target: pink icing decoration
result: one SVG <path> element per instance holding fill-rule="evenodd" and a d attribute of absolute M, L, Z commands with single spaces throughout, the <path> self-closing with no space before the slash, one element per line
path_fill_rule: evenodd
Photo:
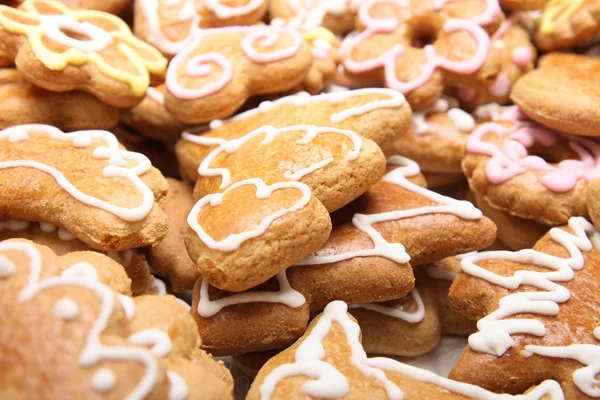
<path fill-rule="evenodd" d="M 493 41 L 494 40 L 498 40 L 503 38 L 510 28 L 516 21 L 517 17 L 516 13 L 509 18 L 506 19 L 492 36 Z"/>
<path fill-rule="evenodd" d="M 511 82 L 507 74 L 503 72 L 500 72 L 497 77 L 494 83 L 490 86 L 489 90 L 492 95 L 496 97 L 503 97 L 509 94 L 511 86 Z"/>
<path fill-rule="evenodd" d="M 533 54 L 531 50 L 528 46 L 519 46 L 513 49 L 511 56 L 512 61 L 520 68 L 523 69 L 529 65 L 533 60 Z"/>
<path fill-rule="evenodd" d="M 494 184 L 501 184 L 528 171 L 537 171 L 543 173 L 539 179 L 542 185 L 553 192 L 562 193 L 572 190 L 580 179 L 590 180 L 600 177 L 600 141 L 596 139 L 577 137 L 552 130 L 528 119 L 518 108 L 503 113 L 498 120 L 513 122 L 512 126 L 508 127 L 495 122 L 487 123 L 482 125 L 472 133 L 467 144 L 467 151 L 471 153 L 486 155 L 491 157 L 486 166 L 486 174 L 490 182 Z M 561 138 L 567 139 L 571 149 L 578 155 L 579 159 L 564 160 L 557 164 L 548 164 L 543 158 L 529 154 L 528 149 L 536 143 L 546 147 L 551 147 L 557 144 Z M 494 132 L 503 137 L 509 137 L 503 143 L 503 150 L 493 143 L 482 140 L 490 132 Z"/>
<path fill-rule="evenodd" d="M 187 76 L 204 78 L 209 76 L 214 72 L 209 64 L 217 65 L 221 70 L 221 76 L 216 80 L 208 83 L 198 88 L 187 88 L 181 85 L 178 76 L 183 61 L 190 56 L 206 36 L 230 33 L 249 32 L 243 38 L 240 43 L 243 52 L 249 60 L 260 64 L 279 61 L 293 57 L 301 48 L 302 38 L 298 33 L 290 29 L 267 26 L 256 26 L 216 28 L 199 30 L 192 41 L 178 54 L 173 58 L 167 70 L 166 79 L 166 85 L 170 93 L 179 99 L 197 99 L 211 95 L 219 91 L 231 81 L 233 74 L 233 66 L 231 60 L 222 54 L 213 52 L 200 54 L 190 58 L 185 66 L 185 72 Z M 269 52 L 258 51 L 254 46 L 259 42 L 264 47 L 274 47 L 280 36 L 287 35 L 292 38 L 292 44 L 287 47 Z"/>
<path fill-rule="evenodd" d="M 409 7 L 406 0 L 372 0 L 363 4 L 359 10 L 359 16 L 361 23 L 367 28 L 357 36 L 347 39 L 342 43 L 341 52 L 345 59 L 343 65 L 349 71 L 355 73 L 364 73 L 379 68 L 384 68 L 387 86 L 406 94 L 422 86 L 428 82 L 437 68 L 443 68 L 458 74 L 470 74 L 481 68 L 488 55 L 490 39 L 487 33 L 472 20 L 458 19 L 448 19 L 444 24 L 443 29 L 444 33 L 452 33 L 461 30 L 467 31 L 477 42 L 477 49 L 475 54 L 471 59 L 463 61 L 453 61 L 437 55 L 434 45 L 428 45 L 423 48 L 427 62 L 419 76 L 407 82 L 399 81 L 396 75 L 396 67 L 399 59 L 405 52 L 405 47 L 399 43 L 377 57 L 364 61 L 356 61 L 351 58 L 352 51 L 362 42 L 377 34 L 393 33 L 399 26 L 399 21 L 395 18 L 384 18 L 380 19 L 371 17 L 370 11 L 373 6 L 380 3 L 392 3 L 404 8 Z M 447 0 L 436 2 L 442 7 Z M 482 20 L 481 16 L 477 16 L 476 20 Z"/>
<path fill-rule="evenodd" d="M 456 89 L 456 95 L 460 101 L 467 102 L 473 101 L 477 93 L 476 89 L 472 88 L 463 88 L 461 87 Z"/>

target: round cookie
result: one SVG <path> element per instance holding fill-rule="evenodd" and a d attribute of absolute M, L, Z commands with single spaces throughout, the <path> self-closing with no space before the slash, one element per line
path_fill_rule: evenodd
<path fill-rule="evenodd" d="M 597 84 L 600 78 L 600 59 L 582 55 L 559 53 L 551 53 L 540 60 L 539 68 L 528 73 L 517 82 L 512 91 L 511 98 L 529 117 L 548 127 L 569 133 L 586 136 L 600 136 L 600 114 L 598 108 L 600 101 L 600 90 Z"/>

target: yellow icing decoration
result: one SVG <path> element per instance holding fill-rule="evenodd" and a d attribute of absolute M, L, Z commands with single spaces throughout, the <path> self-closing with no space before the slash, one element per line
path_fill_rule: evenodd
<path fill-rule="evenodd" d="M 575 11 L 587 0 L 550 0 L 546 5 L 542 14 L 538 22 L 540 32 L 544 34 L 553 34 L 556 24 L 570 18 Z"/>
<path fill-rule="evenodd" d="M 150 83 L 150 74 L 163 74 L 168 62 L 157 49 L 133 36 L 131 30 L 120 18 L 108 13 L 92 10 L 73 10 L 61 3 L 54 0 L 30 0 L 22 4 L 22 10 L 0 5 L 0 26 L 9 32 L 26 36 L 31 47 L 38 60 L 51 70 L 61 71 L 68 65 L 82 65 L 89 62 L 95 65 L 102 74 L 120 82 L 128 84 L 135 96 L 143 96 Z M 55 42 L 50 38 L 46 28 L 42 26 L 43 22 L 57 17 L 67 19 L 69 23 L 101 30 L 106 34 L 108 39 L 107 46 L 116 45 L 117 51 L 121 53 L 133 67 L 134 71 L 122 70 L 106 61 L 103 52 L 104 48 L 91 50 L 70 47 L 66 52 L 56 52 L 51 50 L 45 45 L 48 41 Z M 46 5 L 55 9 L 60 14 L 44 15 L 38 11 L 38 5 Z M 16 15 L 26 20 L 37 20 L 37 25 L 28 25 L 11 18 L 10 15 Z M 109 31 L 98 25 L 98 21 L 112 27 Z M 65 46 L 63 42 L 57 42 Z"/>
<path fill-rule="evenodd" d="M 316 28 L 301 34 L 304 40 L 310 43 L 314 42 L 314 41 L 319 39 L 324 40 L 334 45 L 336 39 L 335 35 L 329 30 L 323 27 L 318 27 Z"/>

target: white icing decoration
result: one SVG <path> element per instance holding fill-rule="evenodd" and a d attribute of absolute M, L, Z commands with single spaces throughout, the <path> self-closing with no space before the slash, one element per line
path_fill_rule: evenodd
<path fill-rule="evenodd" d="M 584 267 L 583 251 L 591 251 L 593 247 L 600 248 L 600 236 L 591 223 L 581 217 L 574 217 L 569 220 L 569 226 L 574 232 L 575 236 L 560 228 L 552 228 L 549 232 L 551 238 L 565 248 L 570 254 L 569 258 L 557 257 L 531 249 L 527 249 L 516 252 L 504 251 L 495 251 L 481 252 L 463 259 L 461 263 L 462 270 L 466 273 L 507 289 L 514 290 L 522 286 L 529 286 L 539 289 L 539 291 L 518 292 L 507 295 L 500 300 L 498 309 L 480 320 L 477 325 L 479 331 L 469 336 L 469 345 L 473 350 L 500 356 L 515 344 L 511 334 L 528 334 L 536 336 L 544 336 L 547 330 L 541 321 L 530 318 L 506 318 L 519 314 L 537 314 L 549 316 L 556 315 L 559 311 L 559 304 L 570 299 L 570 291 L 558 283 L 573 280 L 575 271 Z M 523 270 L 518 270 L 511 276 L 502 276 L 481 267 L 476 264 L 489 259 L 507 260 L 519 263 L 529 263 L 552 270 L 546 272 Z M 588 238 L 587 233 L 591 234 L 591 242 Z"/>
<path fill-rule="evenodd" d="M 161 280 L 156 278 L 154 278 L 154 284 L 153 286 L 156 291 L 158 296 L 165 296 L 167 293 L 166 287 L 165 283 Z"/>
<path fill-rule="evenodd" d="M 193 33 L 199 29 L 200 19 L 195 10 L 194 0 L 144 0 L 140 2 L 142 14 L 145 18 L 147 31 L 146 32 L 146 40 L 166 55 L 174 55 L 180 52 L 192 39 Z M 179 41 L 173 41 L 166 37 L 162 30 L 159 12 L 159 5 L 162 3 L 169 7 L 179 6 L 183 2 L 178 17 L 180 22 L 190 22 L 190 28 L 188 33 L 185 38 Z M 148 95 L 156 100 L 148 91 Z"/>
<path fill-rule="evenodd" d="M 161 358 L 166 356 L 171 352 L 172 344 L 169 335 L 159 329 L 151 328 L 136 333 L 128 337 L 128 342 L 142 346 L 152 346 L 150 350 L 155 356 Z"/>
<path fill-rule="evenodd" d="M 173 371 L 169 370 L 165 372 L 169 380 L 170 387 L 168 396 L 169 400 L 185 400 L 188 396 L 188 388 L 186 383 L 184 379 L 180 375 Z"/>
<path fill-rule="evenodd" d="M 457 130 L 464 132 L 471 132 L 475 126 L 475 122 L 473 117 L 458 107 L 459 105 L 455 99 L 447 97 L 443 97 L 439 99 L 431 106 L 421 110 L 413 110 L 412 123 L 412 129 L 415 135 L 422 135 L 429 131 L 429 126 L 425 118 L 430 114 L 435 113 L 447 113 L 448 116 Z"/>
<path fill-rule="evenodd" d="M 355 214 L 352 221 L 355 227 L 368 235 L 373 243 L 374 247 L 370 249 L 365 249 L 333 255 L 309 255 L 295 265 L 305 265 L 328 264 L 358 257 L 382 256 L 398 263 L 407 263 L 410 259 L 402 243 L 390 243 L 372 226 L 377 223 L 398 220 L 428 214 L 453 214 L 461 218 L 473 220 L 482 217 L 482 213 L 469 202 L 456 200 L 439 194 L 421 187 L 409 181 L 407 177 L 416 176 L 420 172 L 417 164 L 413 161 L 401 156 L 393 156 L 388 159 L 388 164 L 401 166 L 386 174 L 382 179 L 434 202 L 440 205 L 436 205 L 404 210 L 398 210 L 375 214 Z"/>
<path fill-rule="evenodd" d="M 348 378 L 326 360 L 331 360 L 327 356 L 323 343 L 335 323 L 343 330 L 351 351 L 350 362 L 364 374 L 380 382 L 391 400 L 403 400 L 403 391 L 386 376 L 386 370 L 401 374 L 416 380 L 434 385 L 460 395 L 477 400 L 506 400 L 511 399 L 538 400 L 547 394 L 551 400 L 565 400 L 560 385 L 555 381 L 545 381 L 527 394 L 514 396 L 506 394 L 496 394 L 476 386 L 443 378 L 430 371 L 411 366 L 392 359 L 382 357 L 368 358 L 359 340 L 360 334 L 360 327 L 347 316 L 347 304 L 340 301 L 334 301 L 327 306 L 310 333 L 297 348 L 293 363 L 279 365 L 267 375 L 259 389 L 261 400 L 270 400 L 279 382 L 290 377 L 302 375 L 313 379 L 303 385 L 300 390 L 304 395 L 316 398 L 342 398 L 349 394 L 350 388 Z"/>
<path fill-rule="evenodd" d="M 308 145 L 312 140 L 318 136 L 328 134 L 342 135 L 348 138 L 353 144 L 354 148 L 348 151 L 347 160 L 353 160 L 357 158 L 361 150 L 363 142 L 361 137 L 353 131 L 327 127 L 319 127 L 311 125 L 294 125 L 282 128 L 277 128 L 272 126 L 266 125 L 252 131 L 237 139 L 227 140 L 216 137 L 198 136 L 183 132 L 184 139 L 206 147 L 219 145 L 213 150 L 203 159 L 198 168 L 198 175 L 206 177 L 212 177 L 217 176 L 221 178 L 220 190 L 230 185 L 231 177 L 230 169 L 224 168 L 213 168 L 209 165 L 222 153 L 231 154 L 237 151 L 249 141 L 258 137 L 265 136 L 259 144 L 267 144 L 273 141 L 277 136 L 284 135 L 289 133 L 303 131 L 307 133 L 295 143 L 299 145 Z M 329 164 L 334 158 L 329 157 L 324 160 L 314 163 L 307 167 L 293 172 L 289 170 L 284 172 L 284 177 L 291 180 L 299 180 L 306 175 Z"/>
<path fill-rule="evenodd" d="M 71 298 L 63 297 L 55 303 L 53 311 L 55 316 L 64 320 L 72 320 L 76 318 L 79 314 L 79 307 Z"/>
<path fill-rule="evenodd" d="M 279 290 L 275 292 L 267 291 L 260 292 L 256 291 L 241 292 L 218 300 L 211 301 L 209 298 L 209 284 L 203 279 L 200 290 L 200 300 L 197 307 L 198 314 L 202 317 L 207 318 L 211 317 L 219 313 L 223 308 L 237 304 L 262 302 L 269 303 L 281 303 L 293 308 L 301 307 L 306 301 L 303 295 L 291 287 L 287 278 L 285 270 L 275 275 L 279 285 Z"/>
<path fill-rule="evenodd" d="M 495 103 L 490 103 L 488 104 L 479 106 L 473 111 L 473 115 L 477 118 L 483 120 L 490 120 L 490 121 L 499 119 L 502 113 L 516 107 L 514 106 L 503 106 L 499 104 Z"/>
<path fill-rule="evenodd" d="M 290 21 L 290 25 L 298 27 L 300 30 L 307 31 L 321 27 L 325 18 L 328 14 L 339 17 L 349 13 L 356 13 L 360 4 L 361 0 L 287 0 L 288 6 L 294 11 L 295 17 Z"/>
<path fill-rule="evenodd" d="M 153 87 L 149 87 L 146 92 L 147 97 L 151 99 L 155 102 L 159 104 L 164 105 L 165 103 L 165 94 L 164 94 Z"/>
<path fill-rule="evenodd" d="M 116 376 L 114 372 L 108 369 L 102 368 L 92 376 L 91 384 L 94 389 L 99 392 L 104 393 L 110 391 L 114 386 L 116 382 Z"/>
<path fill-rule="evenodd" d="M 30 226 L 30 222 L 29 221 L 17 220 L 0 220 L 0 231 L 6 229 L 13 232 L 21 231 L 26 229 Z"/>
<path fill-rule="evenodd" d="M 426 272 L 429 277 L 435 279 L 452 281 L 456 278 L 458 274 L 454 272 L 445 269 L 441 267 L 436 265 L 431 266 L 427 267 Z"/>
<path fill-rule="evenodd" d="M 40 222 L 39 225 L 40 226 L 40 230 L 45 233 L 52 233 L 58 230 L 58 226 L 57 226 L 53 224 L 44 222 Z"/>
<path fill-rule="evenodd" d="M 418 308 L 412 312 L 403 311 L 402 306 L 390 306 L 379 303 L 361 303 L 350 305 L 350 308 L 362 308 L 392 317 L 400 319 L 413 324 L 422 322 L 425 317 L 425 307 L 421 296 L 417 288 L 413 288 L 409 294 L 413 299 Z"/>
<path fill-rule="evenodd" d="M 270 185 L 265 184 L 263 180 L 259 178 L 254 178 L 241 181 L 234 184 L 222 193 L 216 193 L 205 196 L 196 203 L 189 214 L 187 220 L 189 226 L 194 230 L 205 245 L 212 249 L 224 252 L 229 252 L 238 249 L 241 244 L 247 240 L 262 235 L 269 227 L 273 221 L 288 213 L 294 212 L 301 209 L 307 205 L 311 198 L 312 194 L 310 188 L 305 184 L 298 182 L 281 182 Z M 251 230 L 239 233 L 231 234 L 223 239 L 216 241 L 209 235 L 204 230 L 198 222 L 199 213 L 209 204 L 214 207 L 220 205 L 225 195 L 229 192 L 237 188 L 246 185 L 252 185 L 256 187 L 256 195 L 258 199 L 267 199 L 274 191 L 282 189 L 295 189 L 301 192 L 302 196 L 295 204 L 288 208 L 276 211 L 263 219 L 257 227 Z"/>
<path fill-rule="evenodd" d="M 117 297 L 121 305 L 122 309 L 123 309 L 128 320 L 130 320 L 134 317 L 135 313 L 135 308 L 136 310 L 135 304 L 132 298 L 128 296 L 120 294 L 118 294 Z"/>
<path fill-rule="evenodd" d="M 48 38 L 67 47 L 79 50 L 87 53 L 100 52 L 109 46 L 112 42 L 112 37 L 107 31 L 87 21 L 81 22 L 74 19 L 73 17 L 65 15 L 41 15 L 40 20 L 39 27 Z M 87 40 L 82 40 L 76 39 L 65 34 L 63 30 L 71 31 L 90 38 Z"/>
<path fill-rule="evenodd" d="M 9 142 L 14 143 L 16 138 L 20 141 L 28 140 L 30 132 L 45 134 L 52 139 L 63 141 L 71 141 L 75 147 L 88 147 L 92 145 L 92 139 L 104 141 L 106 146 L 95 147 L 93 154 L 95 159 L 108 160 L 108 164 L 103 170 L 103 176 L 107 178 L 118 177 L 128 181 L 139 191 L 143 198 L 142 203 L 134 208 L 127 208 L 116 206 L 98 198 L 85 194 L 70 183 L 63 173 L 56 169 L 40 162 L 29 160 L 16 160 L 0 161 L 0 169 L 21 167 L 32 168 L 48 173 L 56 180 L 57 184 L 77 200 L 87 205 L 101 209 L 127 221 L 139 221 L 144 219 L 150 212 L 154 204 L 154 196 L 152 190 L 138 177 L 151 169 L 151 164 L 148 158 L 141 154 L 127 151 L 119 148 L 119 142 L 111 132 L 94 130 L 65 133 L 49 125 L 38 125 L 33 124 L 16 126 L 0 131 L 0 139 L 8 138 Z M 135 166 L 129 167 L 128 160 L 134 161 Z"/>
<path fill-rule="evenodd" d="M 58 238 L 64 241 L 71 241 L 76 239 L 74 235 L 64 228 L 60 227 L 59 229 L 58 227 Z"/>
<path fill-rule="evenodd" d="M 203 4 L 207 9 L 211 11 L 220 19 L 227 19 L 240 16 L 246 15 L 251 13 L 255 11 L 263 4 L 264 0 L 249 0 L 247 4 L 243 5 L 234 6 L 234 7 L 223 4 L 222 0 L 204 0 Z"/>
<path fill-rule="evenodd" d="M 338 90 L 331 92 L 312 96 L 306 92 L 302 92 L 289 96 L 283 97 L 274 101 L 265 101 L 261 103 L 254 109 L 244 112 L 225 120 L 213 120 L 209 125 L 210 129 L 216 129 L 227 123 L 233 122 L 252 117 L 258 114 L 269 113 L 275 108 L 282 105 L 290 105 L 296 107 L 303 107 L 314 102 L 327 101 L 333 104 L 340 104 L 352 97 L 366 95 L 380 95 L 389 96 L 389 99 L 383 100 L 375 100 L 360 106 L 352 107 L 333 114 L 330 119 L 332 123 L 340 123 L 352 117 L 366 114 L 377 109 L 386 108 L 394 108 L 402 106 L 405 102 L 405 98 L 401 93 L 391 89 L 375 88 L 364 88 L 366 89 L 348 90 Z M 182 135 L 183 140 L 189 140 L 190 135 Z"/>

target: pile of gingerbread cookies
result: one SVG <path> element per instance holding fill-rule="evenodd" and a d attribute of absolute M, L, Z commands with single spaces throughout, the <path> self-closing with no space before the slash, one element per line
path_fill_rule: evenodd
<path fill-rule="evenodd" d="M 234 380 L 222 357 L 251 383 L 246 399 L 490 399 L 556 400 L 600 399 L 600 0 L 20 0 L 0 4 L 0 392 L 0 398 L 234 399 Z M 402 361 L 434 350 L 446 334 L 468 337 L 468 343 L 447 378 Z"/>

